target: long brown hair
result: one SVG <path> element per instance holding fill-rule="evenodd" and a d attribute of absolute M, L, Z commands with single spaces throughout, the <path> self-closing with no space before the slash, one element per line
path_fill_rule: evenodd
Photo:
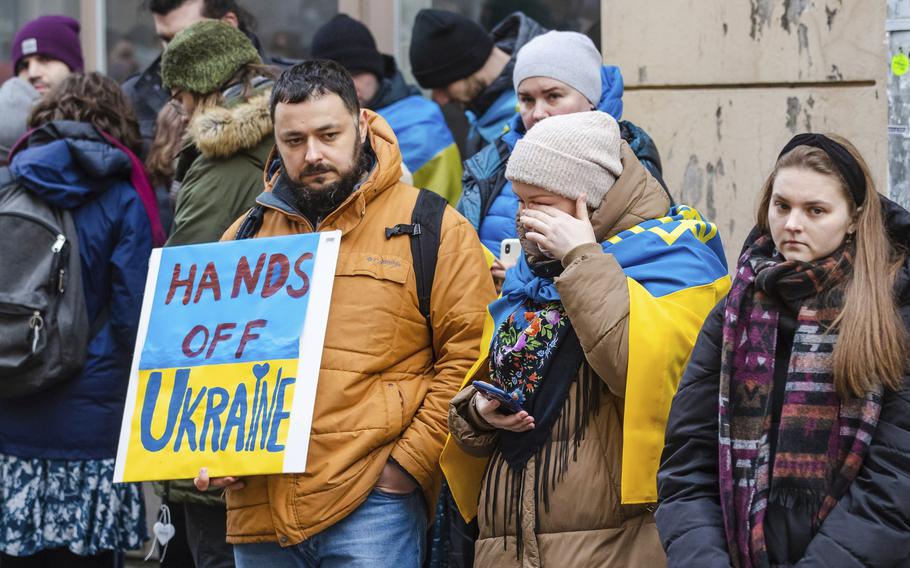
<path fill-rule="evenodd" d="M 51 121 L 68 120 L 89 123 L 118 140 L 137 155 L 141 154 L 141 140 L 137 121 L 132 107 L 119 86 L 114 80 L 96 72 L 70 74 L 48 92 L 33 108 L 28 120 L 29 128 L 37 128 Z"/>
<path fill-rule="evenodd" d="M 887 234 L 877 193 L 868 166 L 856 148 L 844 138 L 828 134 L 829 138 L 843 145 L 857 161 L 866 179 L 867 197 L 861 207 L 856 205 L 842 176 L 827 154 L 822 149 L 806 146 L 798 146 L 778 160 L 773 171 L 764 184 L 757 214 L 757 225 L 763 232 L 770 232 L 768 214 L 774 182 L 779 171 L 785 168 L 800 168 L 837 179 L 851 210 L 851 215 L 856 223 L 856 250 L 852 276 L 846 287 L 843 308 L 833 324 L 839 334 L 833 355 L 833 371 L 835 386 L 841 398 L 861 397 L 877 384 L 895 390 L 901 387 L 908 356 L 907 332 L 895 301 L 893 287 L 898 270 L 905 261 L 906 253 L 892 246 Z"/>
<path fill-rule="evenodd" d="M 149 178 L 154 186 L 170 186 L 175 174 L 175 162 L 181 149 L 181 145 L 187 124 L 184 115 L 176 103 L 170 102 L 162 108 L 157 117 L 155 136 L 145 163 Z"/>

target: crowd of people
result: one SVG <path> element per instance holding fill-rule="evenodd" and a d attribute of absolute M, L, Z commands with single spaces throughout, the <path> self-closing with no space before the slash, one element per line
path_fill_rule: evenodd
<path fill-rule="evenodd" d="M 547 29 L 518 12 L 488 31 L 460 14 L 425 8 L 414 19 L 409 57 L 416 85 L 411 85 L 361 22 L 339 14 L 315 33 L 309 60 L 290 62 L 265 55 L 244 11 L 234 0 L 149 0 L 147 4 L 164 48 L 158 60 L 123 84 L 84 68 L 76 19 L 45 15 L 20 27 L 11 46 L 15 76 L 0 86 L 0 225 L 6 232 L 0 281 L 0 568 L 121 566 L 124 551 L 141 549 L 149 539 L 141 484 L 113 482 L 114 462 L 152 248 L 337 230 L 341 240 L 316 395 L 306 473 L 185 479 L 154 483 L 176 532 L 160 550 L 161 565 L 205 567 L 734 566 L 910 567 L 910 342 L 910 213 L 879 193 L 862 155 L 850 141 L 834 134 L 799 133 L 767 168 L 752 229 L 734 267 L 728 267 L 719 229 L 663 181 L 658 141 L 623 115 L 623 76 L 583 33 Z M 54 345 L 73 343 L 38 306 L 78 281 L 85 310 L 79 370 L 37 382 L 31 368 Z M 50 251 L 73 255 L 76 277 L 52 263 L 51 281 L 28 279 L 43 248 L 14 206 L 45 210 L 65 228 Z M 413 235 L 396 233 L 426 201 L 442 210 L 434 258 L 414 258 Z M 470 127 L 464 144 L 457 143 L 440 104 L 461 108 Z"/>

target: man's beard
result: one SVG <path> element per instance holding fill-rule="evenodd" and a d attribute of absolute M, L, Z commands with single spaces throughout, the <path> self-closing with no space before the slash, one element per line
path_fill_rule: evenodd
<path fill-rule="evenodd" d="M 340 172 L 332 165 L 325 163 L 310 164 L 301 172 L 296 180 L 289 175 L 282 158 L 281 166 L 288 185 L 292 189 L 297 209 L 307 217 L 318 222 L 326 217 L 346 200 L 354 191 L 355 187 L 369 170 L 371 163 L 371 158 L 364 148 L 364 144 L 358 141 L 354 150 L 353 167 L 348 172 Z M 340 177 L 337 181 L 317 187 L 311 186 L 297 180 L 309 176 L 330 173 L 339 173 Z"/>

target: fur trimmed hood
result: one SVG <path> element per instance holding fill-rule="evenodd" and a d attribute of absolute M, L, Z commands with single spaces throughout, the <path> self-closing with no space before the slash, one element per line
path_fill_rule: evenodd
<path fill-rule="evenodd" d="M 215 106 L 202 111 L 191 120 L 187 130 L 188 139 L 193 143 L 204 157 L 212 159 L 222 159 L 227 158 L 241 151 L 255 147 L 265 138 L 273 134 L 273 125 L 269 111 L 269 104 L 271 89 L 254 96 L 243 102 L 230 106 Z"/>

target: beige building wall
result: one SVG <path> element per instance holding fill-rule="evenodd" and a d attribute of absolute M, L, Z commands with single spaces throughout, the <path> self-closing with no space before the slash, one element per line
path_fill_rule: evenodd
<path fill-rule="evenodd" d="M 363 22 L 372 32 L 376 40 L 378 49 L 383 53 L 396 54 L 398 33 L 397 16 L 397 0 L 338 0 L 338 12 L 346 14 Z"/>
<path fill-rule="evenodd" d="M 676 200 L 696 207 L 719 225 L 731 270 L 744 239 L 753 225 L 758 193 L 781 148 L 793 134 L 805 131 L 836 132 L 853 141 L 868 160 L 879 191 L 887 191 L 887 62 L 884 26 L 887 11 L 883 0 L 602 0 L 603 51 L 606 63 L 618 65 L 625 76 L 624 117 L 644 127 L 654 139 L 661 154 L 665 179 Z"/>

